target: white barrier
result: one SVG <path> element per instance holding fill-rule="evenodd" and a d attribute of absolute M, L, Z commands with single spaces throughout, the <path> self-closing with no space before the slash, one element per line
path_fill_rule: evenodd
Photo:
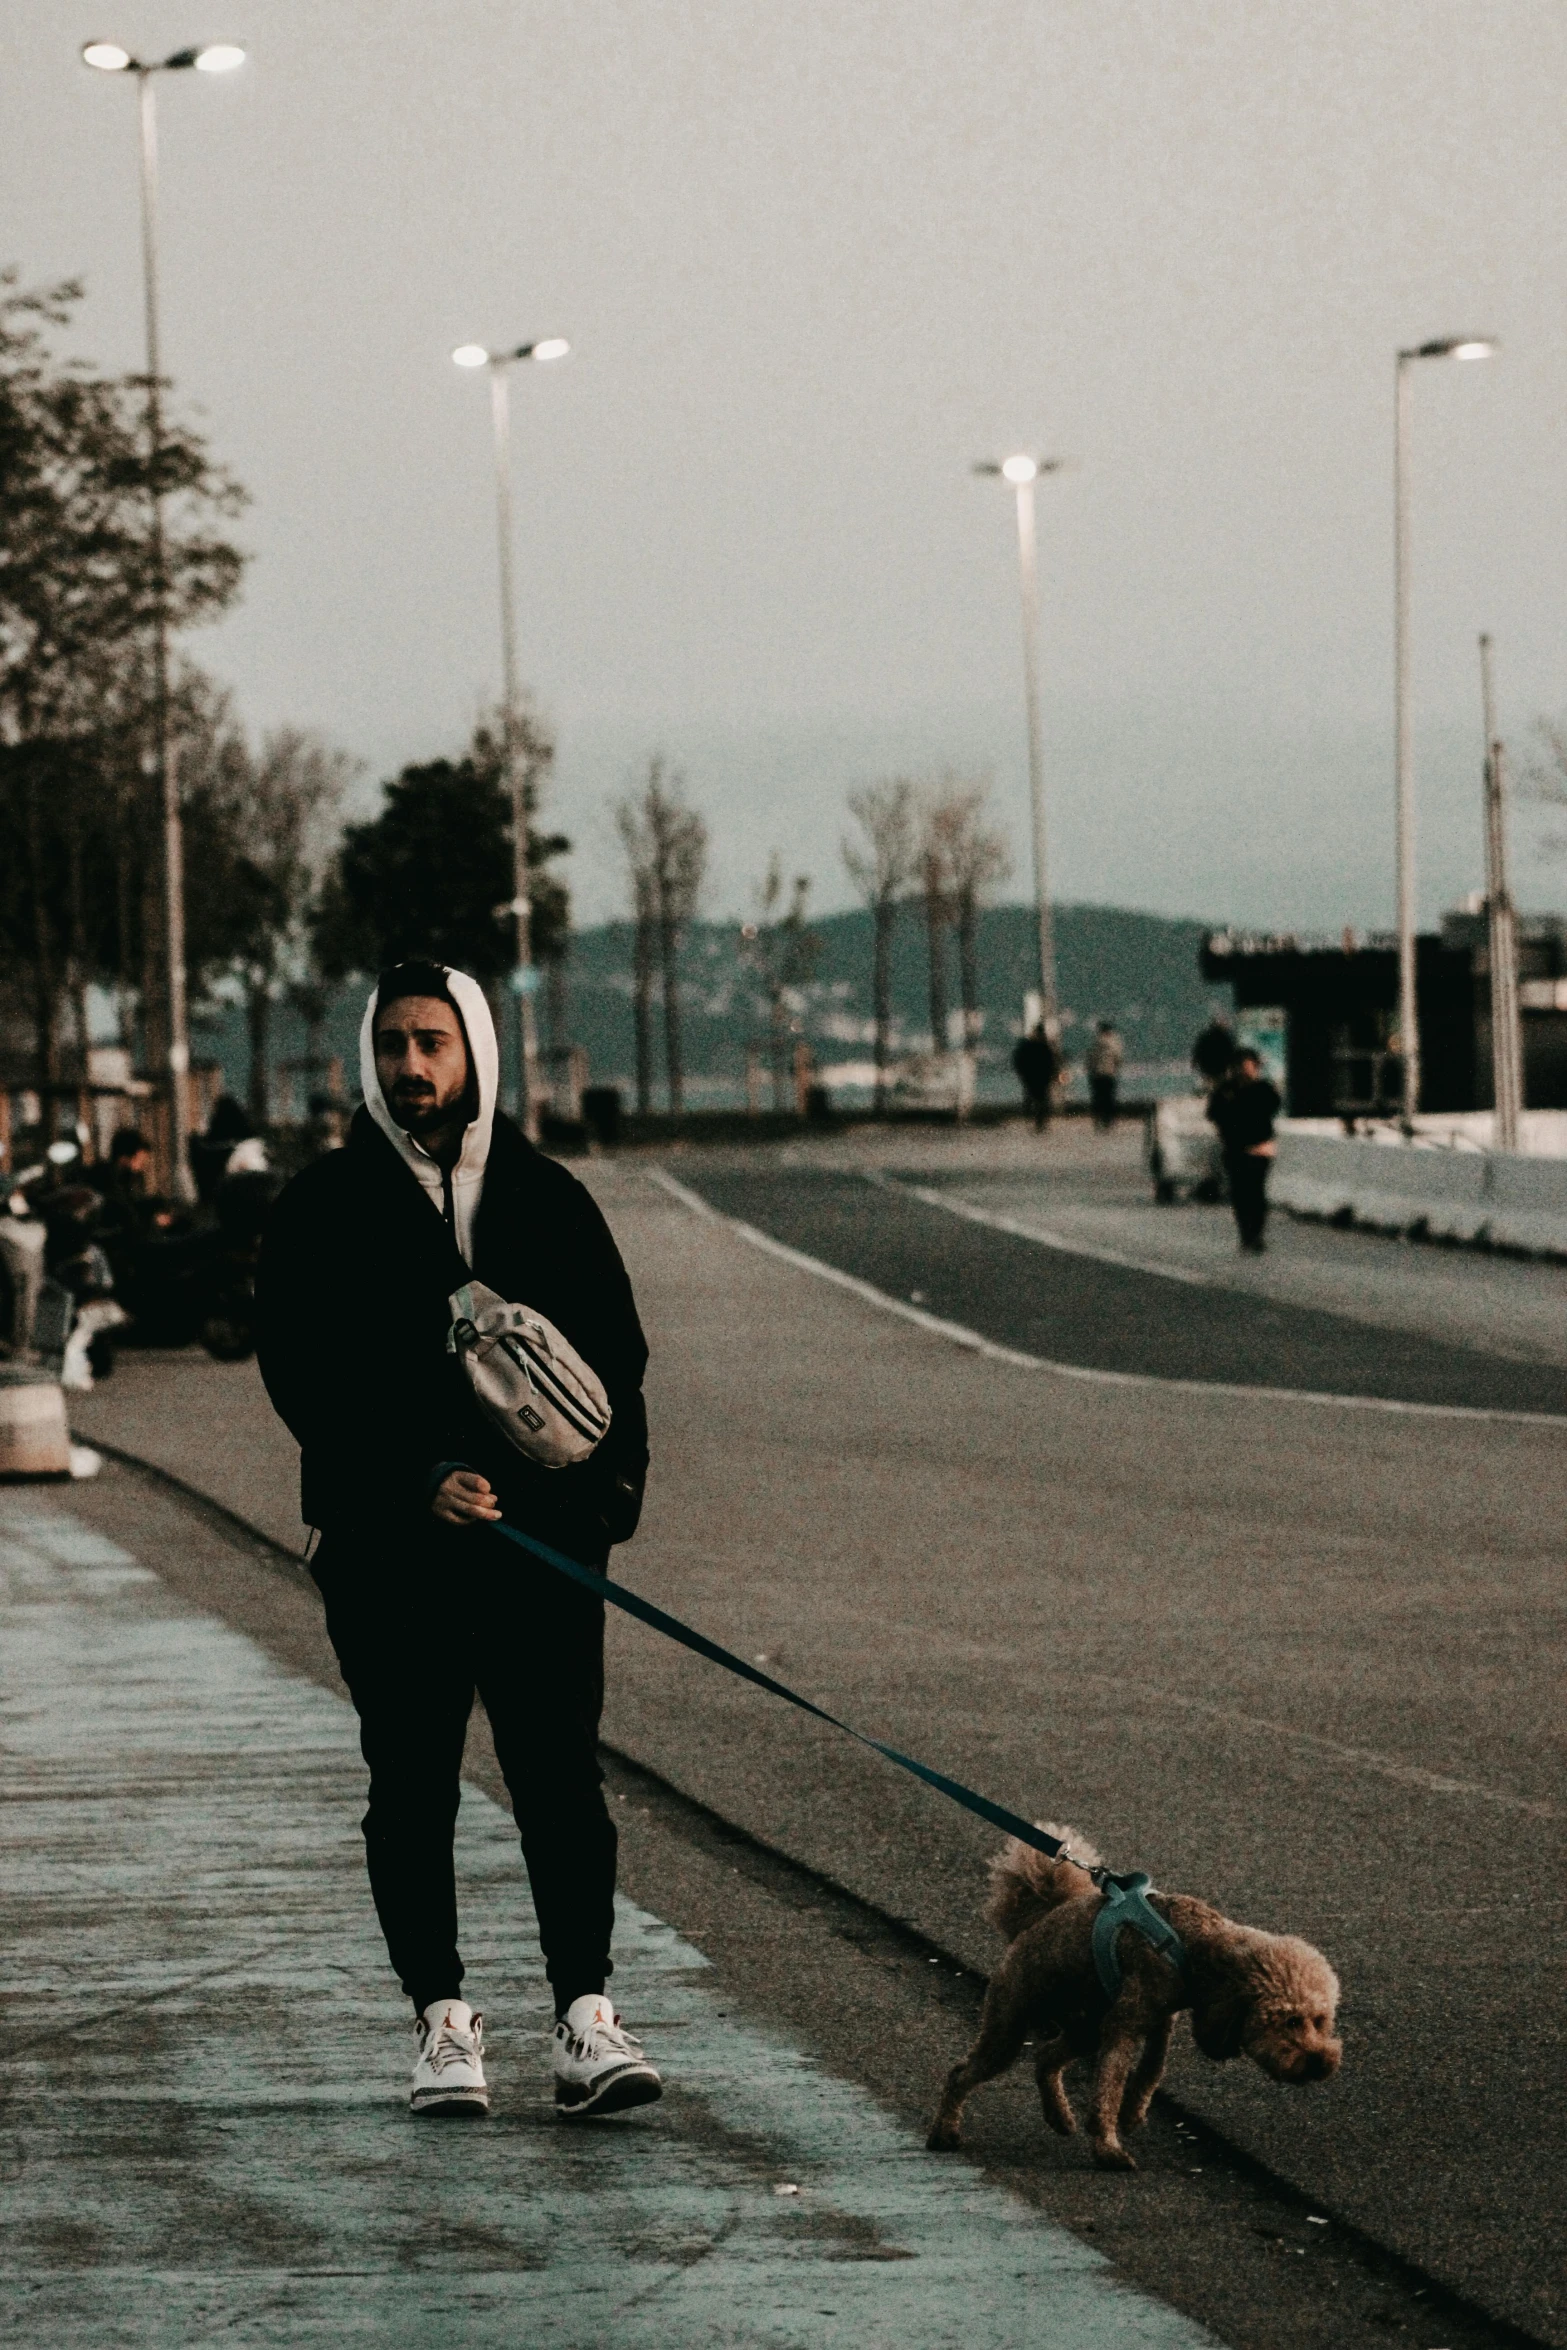
<path fill-rule="evenodd" d="M 1567 1258 L 1567 1160 L 1293 1133 L 1283 1127 L 1271 1191 L 1275 1203 L 1303 1216 L 1354 1223 L 1375 1230 L 1413 1234 Z"/>

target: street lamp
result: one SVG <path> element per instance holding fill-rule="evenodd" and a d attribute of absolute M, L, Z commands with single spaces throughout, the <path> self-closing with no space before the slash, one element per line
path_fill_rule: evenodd
<path fill-rule="evenodd" d="M 170 1123 L 171 1182 L 178 1196 L 189 1199 L 195 1195 L 185 1147 L 189 1124 L 190 1057 L 186 967 L 183 835 L 176 766 L 170 739 L 167 569 L 161 481 L 162 430 L 157 218 L 158 170 L 154 82 L 160 72 L 193 69 L 210 74 L 229 72 L 244 62 L 244 49 L 224 43 L 180 50 L 159 62 L 145 63 L 116 43 L 95 40 L 82 47 L 83 62 L 100 72 L 135 76 L 139 95 L 141 183 L 153 592 L 153 763 L 161 807 L 163 842 L 166 1068 Z"/>
<path fill-rule="evenodd" d="M 1395 372 L 1395 730 L 1399 1044 L 1403 1071 L 1403 1125 L 1410 1133 L 1420 1096 L 1420 1063 L 1415 944 L 1416 895 L 1414 777 L 1409 631 L 1409 389 L 1412 364 L 1425 360 L 1475 361 L 1492 357 L 1498 346 L 1492 337 L 1456 336 L 1432 341 L 1397 352 Z"/>
<path fill-rule="evenodd" d="M 489 370 L 495 465 L 503 674 L 503 755 L 512 810 L 514 897 L 509 909 L 515 921 L 515 966 L 513 982 L 519 1010 L 519 1084 L 522 1121 L 531 1140 L 537 1137 L 538 1038 L 534 999 L 537 983 L 531 940 L 531 892 L 527 863 L 527 818 L 524 777 L 518 751 L 519 688 L 513 579 L 513 534 L 511 492 L 509 370 L 516 362 L 551 362 L 568 356 L 570 344 L 558 336 L 495 352 L 475 343 L 459 345 L 452 353 L 454 363 L 467 370 Z"/>
<path fill-rule="evenodd" d="M 1038 670 L 1039 621 L 1035 489 L 1040 477 L 1061 470 L 1065 461 L 1020 453 L 974 465 L 975 474 L 1003 479 L 1014 489 L 1016 501 L 1023 642 L 1028 759 L 1032 815 L 1032 842 L 1040 989 L 1044 1019 L 1050 1024 L 1056 1011 L 1056 967 L 1052 917 L 1048 890 L 1047 843 Z"/>

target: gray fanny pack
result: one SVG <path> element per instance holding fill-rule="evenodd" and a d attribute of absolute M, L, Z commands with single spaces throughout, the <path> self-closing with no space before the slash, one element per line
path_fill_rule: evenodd
<path fill-rule="evenodd" d="M 548 1319 L 527 1307 L 508 1302 L 479 1281 L 471 1280 L 450 1295 L 452 1319 L 446 1351 L 455 1354 L 477 1403 L 517 1450 L 546 1469 L 573 1466 L 587 1459 L 608 1431 L 612 1415 L 606 1392 L 596 1373 Z"/>

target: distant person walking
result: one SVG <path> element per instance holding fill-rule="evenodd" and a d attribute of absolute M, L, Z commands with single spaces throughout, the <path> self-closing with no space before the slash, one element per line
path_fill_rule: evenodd
<path fill-rule="evenodd" d="M 1044 1132 L 1054 1107 L 1054 1093 L 1061 1071 L 1060 1056 L 1047 1031 L 1044 1021 L 1040 1020 L 1031 1032 L 1020 1038 L 1012 1054 L 1012 1065 L 1022 1087 L 1026 1105 L 1033 1117 L 1036 1132 Z"/>
<path fill-rule="evenodd" d="M 1198 1035 L 1192 1048 L 1191 1061 L 1193 1069 L 1209 1092 L 1229 1074 L 1236 1056 L 1236 1040 L 1232 1027 L 1216 1016 Z"/>
<path fill-rule="evenodd" d="M 1279 1093 L 1263 1073 L 1260 1055 L 1250 1047 L 1241 1047 L 1228 1074 L 1214 1088 L 1206 1114 L 1219 1133 L 1240 1245 L 1246 1253 L 1264 1253 L 1268 1206 L 1265 1188 L 1276 1149 L 1275 1122 L 1282 1105 Z"/>
<path fill-rule="evenodd" d="M 1085 1066 L 1088 1077 L 1093 1121 L 1097 1131 L 1113 1130 L 1117 1117 L 1118 1082 L 1124 1059 L 1124 1044 L 1112 1020 L 1103 1017 L 1097 1023 L 1095 1035 L 1086 1055 Z"/>
<path fill-rule="evenodd" d="M 617 1838 L 604 1798 L 597 1737 L 604 1690 L 602 1602 L 489 1531 L 501 1519 L 599 1570 L 637 1523 L 648 1459 L 642 1381 L 647 1351 L 624 1266 L 596 1202 L 565 1168 L 541 1154 L 497 1108 L 498 1051 L 488 1004 L 473 978 L 440 965 L 408 962 L 384 973 L 370 997 L 360 1038 L 363 1099 L 343 1148 L 315 1159 L 282 1192 L 266 1235 L 257 1287 L 259 1366 L 273 1404 L 302 1447 L 302 1516 L 323 1534 L 310 1568 L 324 1596 L 327 1629 L 359 1717 L 371 1791 L 363 1826 L 371 1888 L 392 1963 L 414 2008 L 417 2047 L 410 2103 L 421 2115 L 487 2110 L 481 2018 L 464 1998 L 452 1853 L 465 1737 L 476 1691 L 484 1705 L 523 1849 L 556 2017 L 552 2049 L 556 2105 L 564 2115 L 608 2114 L 658 2097 L 661 2083 L 607 1997 Z M 544 1318 L 600 1379 L 610 1407 L 609 1433 L 576 1465 L 546 1467 L 516 1447 L 480 1407 L 447 1345 L 452 1294 L 472 1280 Z"/>

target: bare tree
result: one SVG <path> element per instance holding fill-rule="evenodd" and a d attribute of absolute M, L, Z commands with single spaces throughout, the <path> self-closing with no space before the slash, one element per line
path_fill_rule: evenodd
<path fill-rule="evenodd" d="M 848 873 L 870 909 L 873 926 L 872 980 L 876 1111 L 885 1111 L 891 1038 L 891 951 L 898 906 L 913 876 L 915 865 L 914 793 L 909 780 L 894 778 L 850 793 L 847 807 L 864 836 L 863 843 L 844 838 L 841 853 Z"/>
<path fill-rule="evenodd" d="M 683 1065 L 678 960 L 683 937 L 697 908 L 707 863 L 708 833 L 705 819 L 685 802 L 683 778 L 667 775 L 661 756 L 650 760 L 647 782 L 640 794 L 619 804 L 615 816 L 630 863 L 636 936 L 634 981 L 638 1024 L 638 1109 L 651 1106 L 651 1010 L 655 949 L 661 983 L 667 1086 L 670 1111 L 677 1116 L 683 1109 Z"/>
<path fill-rule="evenodd" d="M 784 892 L 781 862 L 775 851 L 757 896 L 759 920 L 742 928 L 743 957 L 758 974 L 766 993 L 769 1021 L 769 1049 L 775 1110 L 788 1108 L 790 1087 L 789 1046 L 793 998 L 811 979 L 821 954 L 821 937 L 806 927 L 805 908 L 811 886 L 810 876 L 795 875 L 786 908 L 780 913 Z"/>
<path fill-rule="evenodd" d="M 270 1046 L 273 1009 L 279 997 L 308 978 L 310 909 L 328 850 L 329 823 L 359 763 L 305 731 L 281 728 L 267 736 L 257 757 L 237 732 L 220 744 L 217 791 L 225 814 L 229 870 L 222 876 L 236 937 L 233 966 L 243 989 L 251 1056 L 248 1108 L 254 1122 L 264 1124 L 270 1113 Z"/>
<path fill-rule="evenodd" d="M 1005 837 L 984 822 L 990 786 L 985 782 L 967 784 L 948 777 L 932 804 L 928 823 L 941 848 L 951 916 L 958 938 L 960 994 L 964 1048 L 971 1051 L 977 1046 L 981 1021 L 977 949 L 979 913 L 985 896 L 1010 871 L 1010 854 Z"/>
<path fill-rule="evenodd" d="M 952 917 L 952 880 L 944 807 L 938 791 L 921 795 L 918 874 L 927 941 L 927 981 L 932 1050 L 938 1057 L 948 1049 L 947 933 Z"/>
<path fill-rule="evenodd" d="M 629 798 L 616 805 L 615 820 L 628 861 L 632 917 L 633 1007 L 637 1107 L 640 1115 L 647 1116 L 652 1110 L 653 1068 L 653 1030 L 652 1005 L 656 959 L 656 896 L 654 880 L 654 855 L 642 801 Z"/>

